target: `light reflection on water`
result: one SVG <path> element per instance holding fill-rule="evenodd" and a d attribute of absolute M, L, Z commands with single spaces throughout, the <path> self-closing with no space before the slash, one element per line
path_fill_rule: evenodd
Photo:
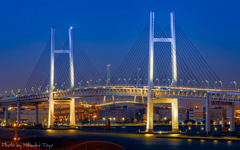
<path fill-rule="evenodd" d="M 80 130 L 71 129 L 73 130 L 54 130 L 50 129 L 44 130 L 26 130 L 24 135 L 35 136 L 33 135 L 40 136 L 48 136 L 65 138 L 80 139 L 85 140 L 106 141 L 115 143 L 120 145 L 128 149 L 139 149 L 137 150 L 150 149 L 152 150 L 157 149 L 167 149 L 165 150 L 171 149 L 184 150 L 188 149 L 195 150 L 200 150 L 204 149 L 206 150 L 211 149 L 209 150 L 230 149 L 239 149 L 239 143 L 232 141 L 222 141 L 202 140 L 180 139 L 174 139 L 156 138 L 156 135 L 150 134 L 136 134 L 136 131 L 140 130 L 143 131 L 145 127 L 127 127 L 123 128 L 119 127 L 113 128 L 110 130 L 99 129 L 98 127 L 87 127 Z M 191 126 L 191 130 L 187 130 L 189 135 L 195 135 L 199 131 L 200 133 L 205 131 L 201 131 L 201 126 Z M 171 127 L 157 127 L 153 130 L 164 131 L 170 131 Z M 213 133 L 214 132 L 220 131 L 220 126 L 212 126 Z M 3 133 L 10 133 L 10 129 L 0 129 L 0 135 Z M 184 131 L 189 128 L 189 126 L 180 127 L 180 130 Z M 240 126 L 236 126 L 236 130 L 238 130 Z M 21 135 L 23 131 L 19 131 L 19 135 Z M 171 136 L 177 136 L 176 134 Z M 217 130 L 214 129 L 217 128 Z"/>

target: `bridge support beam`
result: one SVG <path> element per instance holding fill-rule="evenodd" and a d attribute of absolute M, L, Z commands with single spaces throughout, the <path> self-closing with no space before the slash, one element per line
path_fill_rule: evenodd
<path fill-rule="evenodd" d="M 147 121 L 146 128 L 146 132 L 150 132 L 149 133 L 153 132 L 153 99 L 150 98 L 152 97 L 148 97 L 147 106 Z"/>
<path fill-rule="evenodd" d="M 113 104 L 115 104 L 114 96 L 112 96 Z"/>
<path fill-rule="evenodd" d="M 206 134 L 210 134 L 211 133 L 210 126 L 210 105 L 209 96 L 207 93 L 207 97 L 205 107 L 205 132 Z"/>
<path fill-rule="evenodd" d="M 4 116 L 6 127 L 8 124 L 8 106 L 5 106 L 5 109 Z"/>
<path fill-rule="evenodd" d="M 20 110 L 21 108 L 20 103 L 17 103 L 17 124 L 20 124 Z"/>
<path fill-rule="evenodd" d="M 134 96 L 134 102 L 136 102 L 136 96 Z"/>
<path fill-rule="evenodd" d="M 144 97 L 142 95 L 142 103 L 144 103 Z"/>
<path fill-rule="evenodd" d="M 72 98 L 71 102 L 70 103 L 70 127 L 74 128 L 76 125 L 76 121 L 75 120 L 76 118 L 75 113 L 76 115 L 75 110 L 75 98 Z"/>
<path fill-rule="evenodd" d="M 50 99 L 49 100 L 49 111 L 48 124 L 48 128 L 53 128 L 54 122 L 54 100 Z"/>
<path fill-rule="evenodd" d="M 103 103 L 106 103 L 106 96 L 104 96 L 103 99 Z"/>
<path fill-rule="evenodd" d="M 39 111 L 38 103 L 36 103 L 35 106 L 35 125 L 38 125 L 39 124 L 38 120 L 39 122 L 39 113 L 38 115 Z"/>
<path fill-rule="evenodd" d="M 231 132 L 235 132 L 235 103 L 233 102 L 231 102 L 230 108 L 229 113 L 230 111 L 230 128 Z"/>
<path fill-rule="evenodd" d="M 179 128 L 178 117 L 178 99 L 173 99 L 172 102 L 173 100 L 172 105 L 172 132 L 179 132 Z"/>
<path fill-rule="evenodd" d="M 178 99 L 174 98 L 157 98 L 159 99 L 155 99 L 154 98 L 153 103 L 171 103 L 172 111 L 172 132 L 179 132 L 179 128 L 178 115 Z"/>

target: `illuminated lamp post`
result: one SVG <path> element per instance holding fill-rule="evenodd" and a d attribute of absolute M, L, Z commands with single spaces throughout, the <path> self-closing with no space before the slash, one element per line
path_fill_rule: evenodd
<path fill-rule="evenodd" d="M 116 125 L 116 119 L 117 118 L 113 117 L 113 121 L 115 122 Z"/>
<path fill-rule="evenodd" d="M 181 78 L 180 81 L 183 88 L 183 80 Z"/>
<path fill-rule="evenodd" d="M 31 92 L 32 90 L 32 94 L 34 94 L 34 87 L 32 87 Z"/>
<path fill-rule="evenodd" d="M 193 79 L 194 85 L 194 89 L 195 87 L 196 81 L 194 80 Z"/>
<path fill-rule="evenodd" d="M 24 91 L 27 95 L 27 89 L 25 87 Z"/>
<path fill-rule="evenodd" d="M 229 89 L 230 87 L 232 83 L 233 82 L 229 82 Z"/>
<path fill-rule="evenodd" d="M 62 90 L 64 90 L 65 86 L 64 88 L 65 82 L 62 82 L 64 83 L 60 86 L 62 86 Z"/>
<path fill-rule="evenodd" d="M 78 81 L 79 87 L 81 87 L 81 82 L 83 82 L 82 79 L 79 83 Z"/>
<path fill-rule="evenodd" d="M 158 82 L 158 87 L 159 85 L 159 79 L 157 77 L 156 79 Z"/>
<path fill-rule="evenodd" d="M 168 79 L 169 83 L 169 85 L 171 85 L 171 81 L 172 80 Z"/>
<path fill-rule="evenodd" d="M 202 87 L 204 87 L 204 81 L 202 81 Z"/>
<path fill-rule="evenodd" d="M 162 86 L 163 84 L 163 83 L 165 80 L 164 78 L 162 81 Z"/>
<path fill-rule="evenodd" d="M 128 79 L 128 85 L 130 82 L 131 78 Z"/>
<path fill-rule="evenodd" d="M 57 83 L 55 83 L 55 88 L 57 91 Z"/>
<path fill-rule="evenodd" d="M 235 91 L 237 88 L 237 82 L 235 81 L 232 82 L 235 84 Z"/>
<path fill-rule="evenodd" d="M 215 81 L 214 84 L 214 88 L 216 88 L 217 81 Z"/>
<path fill-rule="evenodd" d="M 39 86 L 38 91 L 39 89 L 39 94 L 41 91 L 41 86 Z"/>
<path fill-rule="evenodd" d="M 124 125 L 125 118 L 123 116 L 122 119 L 121 119 Z"/>
<path fill-rule="evenodd" d="M 219 81 L 221 84 L 221 89 L 223 84 L 222 82 L 223 81 Z"/>
<path fill-rule="evenodd" d="M 16 144 L 18 140 L 19 142 L 20 138 L 18 136 L 18 134 L 17 130 L 19 126 L 20 128 L 21 124 L 14 123 L 13 126 L 15 129 L 15 137 L 13 139 L 15 142 L 15 150 L 16 150 L 17 144 Z"/>
<path fill-rule="evenodd" d="M 104 116 L 102 119 L 104 124 L 105 118 Z"/>
<path fill-rule="evenodd" d="M 210 81 L 206 80 L 207 86 L 209 89 L 209 82 Z"/>

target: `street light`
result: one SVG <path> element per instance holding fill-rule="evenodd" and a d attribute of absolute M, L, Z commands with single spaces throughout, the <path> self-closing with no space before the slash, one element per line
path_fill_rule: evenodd
<path fill-rule="evenodd" d="M 57 83 L 55 83 L 55 88 L 57 91 L 58 86 L 57 88 Z"/>
<path fill-rule="evenodd" d="M 24 91 L 27 95 L 27 89 L 25 87 Z"/>
<path fill-rule="evenodd" d="M 162 86 L 163 84 L 163 83 L 165 80 L 164 78 L 162 81 Z"/>
<path fill-rule="evenodd" d="M 158 82 L 158 87 L 159 85 L 159 79 L 157 77 L 156 79 Z"/>
<path fill-rule="evenodd" d="M 235 81 L 232 82 L 235 84 L 235 91 L 237 88 L 237 82 Z"/>
<path fill-rule="evenodd" d="M 187 81 L 187 86 L 189 86 L 190 80 Z"/>
<path fill-rule="evenodd" d="M 131 78 L 128 79 L 128 85 L 130 82 Z"/>
<path fill-rule="evenodd" d="M 21 124 L 14 123 L 13 126 L 15 129 L 15 137 L 13 139 L 15 142 L 15 147 L 18 140 L 19 142 L 20 138 L 18 137 L 18 133 L 17 130 L 19 126 L 20 128 Z"/>
<path fill-rule="evenodd" d="M 99 83 L 101 79 L 97 80 L 96 81 L 96 82 L 98 85 L 99 88 Z"/>
<path fill-rule="evenodd" d="M 39 94 L 41 91 L 41 86 L 39 86 L 38 91 L 39 89 Z"/>
<path fill-rule="evenodd" d="M 62 86 L 61 84 L 63 90 L 64 88 L 65 82 L 63 82 Z"/>
<path fill-rule="evenodd" d="M 34 92 L 34 88 L 33 86 L 31 90 L 32 92 L 33 94 Z"/>
<path fill-rule="evenodd" d="M 171 81 L 172 80 L 168 79 L 169 83 L 169 85 L 171 85 Z"/>
<path fill-rule="evenodd" d="M 180 81 L 183 88 L 183 80 L 181 78 Z"/>
<path fill-rule="evenodd" d="M 78 81 L 79 87 L 81 87 L 81 82 L 83 82 L 82 79 L 79 83 Z"/>
<path fill-rule="evenodd" d="M 194 88 L 195 88 L 195 84 L 196 82 L 197 81 L 193 80 L 194 84 Z"/>
<path fill-rule="evenodd" d="M 217 81 L 215 81 L 214 84 L 214 88 L 216 88 L 216 85 Z"/>
<path fill-rule="evenodd" d="M 92 81 L 92 79 L 89 80 L 89 86 Z"/>
<path fill-rule="evenodd" d="M 209 87 L 209 82 L 210 81 L 206 80 L 207 84 L 208 89 Z"/>
<path fill-rule="evenodd" d="M 222 87 L 222 83 L 223 85 L 222 81 L 218 81 L 221 83 L 221 89 Z"/>
<path fill-rule="evenodd" d="M 125 79 L 124 78 L 125 84 L 127 84 L 127 80 Z"/>
<path fill-rule="evenodd" d="M 230 85 L 233 83 L 231 82 L 229 82 L 229 87 L 230 89 Z"/>
<path fill-rule="evenodd" d="M 48 87 L 46 87 L 46 91 L 48 94 Z"/>

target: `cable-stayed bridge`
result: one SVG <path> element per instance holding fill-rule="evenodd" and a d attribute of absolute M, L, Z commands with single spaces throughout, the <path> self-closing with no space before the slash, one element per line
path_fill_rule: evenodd
<path fill-rule="evenodd" d="M 38 103 L 48 101 L 49 103 L 49 111 L 48 124 L 50 128 L 54 123 L 54 104 L 70 104 L 70 125 L 75 127 L 75 98 L 102 96 L 104 97 L 101 103 L 99 101 L 99 106 L 106 103 L 106 96 L 111 95 L 113 103 L 117 103 L 113 96 L 130 96 L 134 97 L 133 103 L 137 103 L 136 99 L 137 95 L 143 98 L 139 103 L 144 103 L 144 97 L 147 97 L 147 119 L 146 132 L 153 132 L 153 107 L 154 103 L 171 103 L 172 107 L 172 131 L 178 131 L 178 99 L 206 100 L 206 132 L 210 132 L 210 115 L 209 110 L 210 104 L 226 105 L 230 105 L 230 125 L 231 131 L 235 131 L 234 120 L 234 106 L 235 102 L 240 102 L 240 92 L 236 90 L 228 90 L 223 87 L 223 83 L 206 62 L 193 45 L 176 22 L 174 13 L 170 13 L 170 22 L 164 30 L 162 31 L 154 19 L 154 13 L 150 12 L 150 21 L 146 26 L 134 45 L 120 66 L 114 74 L 111 73 L 111 66 L 107 65 L 107 72 L 105 78 L 101 76 L 81 48 L 77 41 L 73 36 L 72 27 L 69 30 L 69 38 L 64 45 L 60 43 L 55 35 L 55 27 L 51 28 L 51 37 L 29 79 L 22 91 L 16 93 L 12 92 L 10 97 L 6 95 L 0 99 L 0 104 L 5 107 L 5 119 L 7 124 L 8 106 L 17 106 L 17 122 L 20 123 L 20 107 L 24 105 L 33 104 L 36 106 L 36 123 L 38 123 Z"/>

